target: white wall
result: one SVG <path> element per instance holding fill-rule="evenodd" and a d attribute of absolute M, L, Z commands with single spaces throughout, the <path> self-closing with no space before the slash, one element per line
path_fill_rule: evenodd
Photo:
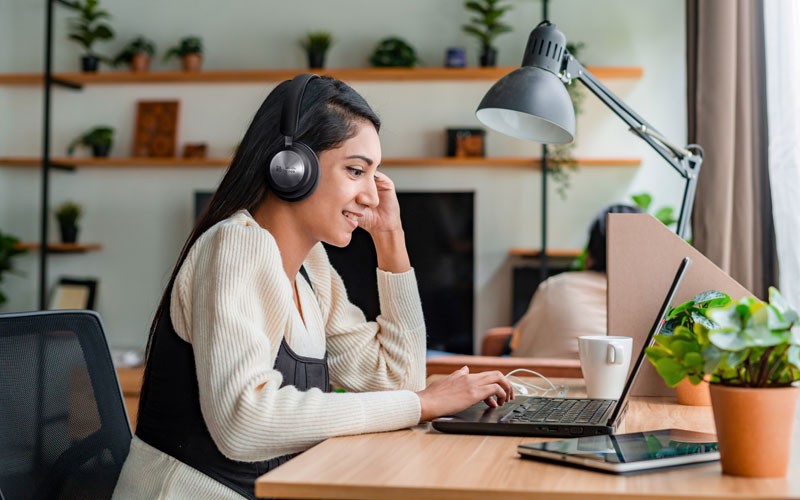
<path fill-rule="evenodd" d="M 338 39 L 329 56 L 328 67 L 362 66 L 379 38 L 397 33 L 415 45 L 426 66 L 440 66 L 446 46 L 466 45 L 472 65 L 477 57 L 474 42 L 459 31 L 467 16 L 460 1 L 310 0 L 240 0 L 224 5 L 206 0 L 139 1 L 103 0 L 103 5 L 112 13 L 118 37 L 104 52 L 112 54 L 127 40 L 140 32 L 154 39 L 161 53 L 181 36 L 194 33 L 204 37 L 207 69 L 281 67 L 304 68 L 304 56 L 296 40 L 307 31 L 327 29 Z M 72 198 L 86 205 L 80 240 L 103 243 L 103 251 L 84 255 L 51 256 L 49 275 L 91 275 L 100 278 L 99 308 L 114 347 L 141 347 L 158 297 L 191 223 L 192 191 L 214 187 L 223 169 L 128 169 L 120 170 L 82 169 L 75 173 L 54 173 L 51 190 L 53 203 Z M 551 2 L 551 17 L 570 39 L 586 42 L 582 59 L 586 64 L 643 66 L 645 77 L 634 81 L 606 81 L 609 87 L 670 138 L 682 144 L 686 137 L 684 3 L 680 0 L 562 0 Z M 401 190 L 476 190 L 476 332 L 510 321 L 511 265 L 506 252 L 510 246 L 536 247 L 539 243 L 539 172 L 508 168 L 384 168 Z M 57 89 L 54 100 L 53 148 L 60 155 L 69 141 L 84 130 L 102 122 L 118 129 L 113 155 L 125 157 L 130 149 L 136 99 L 179 98 L 181 102 L 179 142 L 206 141 L 212 156 L 227 155 L 240 138 L 260 102 L 275 83 L 267 84 L 96 86 L 77 92 Z M 649 191 L 657 204 L 679 205 L 682 184 L 675 173 L 631 134 L 618 119 L 590 95 L 578 124 L 578 155 L 643 157 L 642 168 L 584 169 L 575 174 L 566 201 L 551 192 L 549 245 L 554 248 L 577 248 L 583 245 L 587 223 L 604 204 L 626 200 L 631 193 Z M 442 155 L 445 127 L 479 125 L 473 111 L 491 82 L 438 82 L 382 83 L 356 82 L 355 86 L 382 116 L 384 156 Z M 0 87 L 0 156 L 38 154 L 40 141 L 40 89 Z M 0 59 L 0 72 L 38 71 L 41 67 L 43 6 L 24 0 L 3 0 L 0 17 L 13 16 L 10 31 L 15 50 Z M 35 170 L 1 169 L 0 227 L 30 240 L 38 239 L 38 175 Z M 540 2 L 514 0 L 513 32 L 498 39 L 501 65 L 518 65 L 529 32 L 540 19 Z M 29 278 L 9 278 L 5 286 L 13 297 L 7 311 L 36 308 L 36 260 L 32 254 L 20 260 Z M 538 155 L 539 146 L 488 132 L 487 153 L 494 156 Z M 65 40 L 65 13 L 59 8 L 55 68 L 75 71 L 79 50 Z M 158 62 L 155 69 L 177 66 Z"/>

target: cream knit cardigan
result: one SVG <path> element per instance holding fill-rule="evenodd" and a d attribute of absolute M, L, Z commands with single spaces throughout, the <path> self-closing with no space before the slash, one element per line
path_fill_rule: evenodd
<path fill-rule="evenodd" d="M 197 370 L 201 409 L 212 438 L 222 453 L 235 461 L 260 461 L 305 450 L 331 436 L 396 430 L 418 424 L 421 405 L 415 392 L 425 386 L 425 328 L 414 271 L 397 274 L 377 270 L 381 314 L 375 322 L 367 322 L 361 310 L 348 301 L 343 281 L 331 266 L 321 243 L 314 247 L 304 263 L 314 289 L 301 276 L 295 276 L 303 317 L 295 306 L 291 283 L 284 273 L 277 242 L 244 210 L 204 232 L 191 249 L 176 278 L 171 300 L 171 317 L 178 336 L 192 344 Z M 234 491 L 134 437 L 130 452 L 114 494 L 114 499 L 193 498 L 241 498 Z M 283 375 L 272 368 L 283 337 L 298 355 L 320 358 L 327 352 L 331 384 L 349 391 L 345 393 L 324 393 L 316 388 L 303 393 L 292 386 L 280 387 Z"/>

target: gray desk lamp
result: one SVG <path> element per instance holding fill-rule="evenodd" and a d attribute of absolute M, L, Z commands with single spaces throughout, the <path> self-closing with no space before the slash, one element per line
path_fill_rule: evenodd
<path fill-rule="evenodd" d="M 699 145 L 675 146 L 602 84 L 578 61 L 566 49 L 566 36 L 548 21 L 542 21 L 530 34 L 521 67 L 505 76 L 492 86 L 482 100 L 476 112 L 477 118 L 485 125 L 509 136 L 549 144 L 568 143 L 575 137 L 575 114 L 571 100 L 564 84 L 576 78 L 629 126 L 630 130 L 646 142 L 686 180 L 676 231 L 680 237 L 686 238 L 687 225 L 691 215 L 698 176 L 703 160 L 703 150 Z M 542 245 L 541 256 L 546 267 L 546 207 L 542 209 Z M 546 189 L 546 168 L 542 168 L 543 189 Z"/>

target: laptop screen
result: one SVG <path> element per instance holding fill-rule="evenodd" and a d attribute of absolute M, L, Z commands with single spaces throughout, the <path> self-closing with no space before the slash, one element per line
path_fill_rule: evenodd
<path fill-rule="evenodd" d="M 681 262 L 671 286 L 659 311 L 658 315 L 645 340 L 642 346 L 639 354 L 617 404 L 612 414 L 609 419 L 609 424 L 614 424 L 621 413 L 626 407 L 628 398 L 645 358 L 645 349 L 653 343 L 654 338 L 660 331 L 664 323 L 665 318 L 679 286 L 691 262 L 691 258 L 685 257 Z"/>

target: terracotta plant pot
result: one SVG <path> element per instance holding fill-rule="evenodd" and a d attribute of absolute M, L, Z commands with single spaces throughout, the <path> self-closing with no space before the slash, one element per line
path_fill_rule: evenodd
<path fill-rule="evenodd" d="M 139 73 L 145 72 L 149 71 L 150 61 L 150 56 L 146 53 L 138 53 L 132 56 L 130 66 L 132 72 Z"/>
<path fill-rule="evenodd" d="M 198 72 L 201 70 L 202 62 L 202 54 L 187 54 L 181 57 L 182 65 L 182 70 L 188 72 Z"/>
<path fill-rule="evenodd" d="M 693 384 L 686 378 L 675 387 L 676 391 L 677 399 L 678 404 L 690 406 L 711 406 L 711 401 L 708 382 L 704 381 L 696 385 Z"/>
<path fill-rule="evenodd" d="M 800 393 L 800 387 L 764 388 L 743 388 L 711 384 L 710 392 L 721 457 L 722 470 L 724 474 L 749 477 L 782 477 L 786 475 L 790 456 L 797 398 Z"/>

